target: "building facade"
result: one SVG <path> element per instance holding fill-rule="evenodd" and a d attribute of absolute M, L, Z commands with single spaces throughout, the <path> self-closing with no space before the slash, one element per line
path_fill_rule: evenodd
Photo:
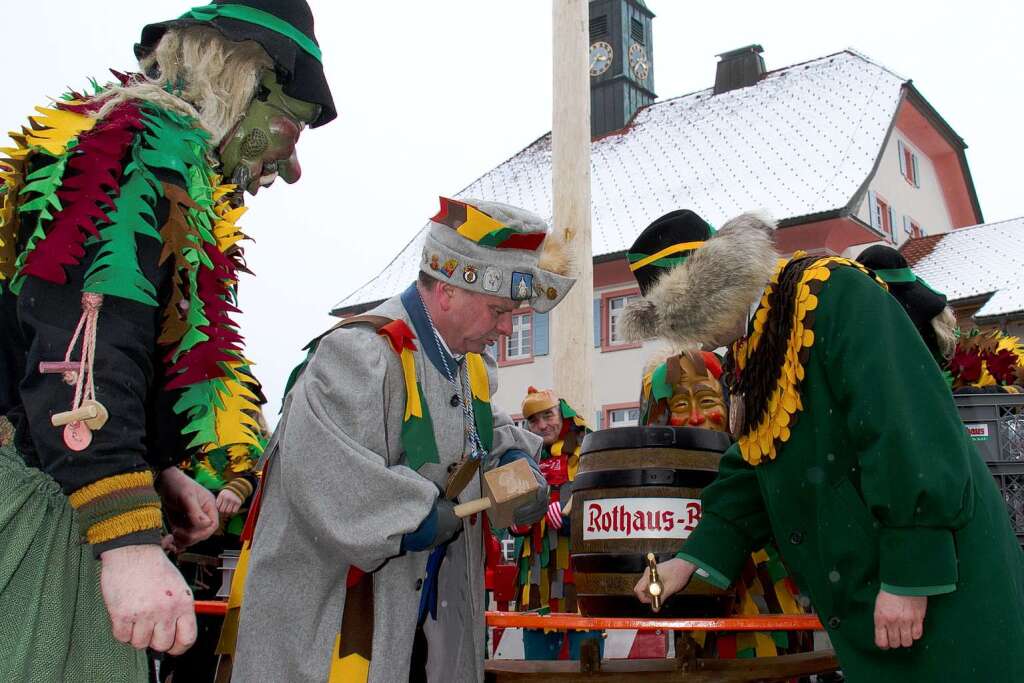
<path fill-rule="evenodd" d="M 652 43 L 653 15 L 641 0 L 593 0 L 591 4 L 591 47 L 592 107 L 600 117 L 590 151 L 594 274 L 593 414 L 588 416 L 596 428 L 636 424 L 642 367 L 661 350 L 659 343 L 629 344 L 622 338 L 617 316 L 638 290 L 624 260 L 624 252 L 649 222 L 674 209 L 690 208 L 716 227 L 746 210 L 764 210 L 778 221 L 777 246 L 784 254 L 799 250 L 852 257 L 873 243 L 896 245 L 984 222 L 965 156 L 966 145 L 909 81 L 852 49 L 768 72 L 759 45 L 751 45 L 719 55 L 712 87 L 682 96 L 654 102 Z M 492 351 L 501 369 L 496 403 L 515 415 L 528 386 L 548 387 L 552 384 L 550 317 L 524 310 L 515 316 L 513 334 Z M 548 133 L 453 196 L 501 201 L 527 208 L 551 220 L 551 139 Z M 378 276 L 340 301 L 331 312 L 341 317 L 361 312 L 402 290 L 416 277 L 426 225 Z"/>

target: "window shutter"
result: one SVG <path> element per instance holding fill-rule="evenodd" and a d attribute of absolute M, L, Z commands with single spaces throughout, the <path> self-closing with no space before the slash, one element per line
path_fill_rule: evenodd
<path fill-rule="evenodd" d="M 895 213 L 893 207 L 889 205 L 888 209 L 888 213 L 890 230 L 890 234 L 894 242 L 896 241 L 896 237 L 897 235 L 895 227 Z"/>
<path fill-rule="evenodd" d="M 914 186 L 920 188 L 919 169 L 917 155 L 912 153 L 911 156 L 913 174 L 913 178 Z"/>
<path fill-rule="evenodd" d="M 869 190 L 868 197 L 869 219 L 871 227 L 881 231 L 882 227 L 879 209 L 875 192 Z"/>
<path fill-rule="evenodd" d="M 603 411 L 597 410 L 595 413 L 594 424 L 594 428 L 597 430 L 604 428 L 603 421 Z"/>
<path fill-rule="evenodd" d="M 534 347 L 533 354 L 536 356 L 548 354 L 549 341 L 549 314 L 533 312 L 533 337 Z"/>
<path fill-rule="evenodd" d="M 599 348 L 601 345 L 601 329 L 602 325 L 601 314 L 601 298 L 594 298 L 594 313 L 593 317 L 594 331 L 594 342 L 595 348 Z"/>
<path fill-rule="evenodd" d="M 899 162 L 899 166 L 901 174 L 905 177 L 909 177 L 906 165 L 905 151 L 905 147 L 901 140 L 897 140 Z"/>
<path fill-rule="evenodd" d="M 912 235 L 912 228 L 911 226 L 912 222 L 909 216 L 905 215 L 903 217 L 903 227 L 905 235 Z"/>

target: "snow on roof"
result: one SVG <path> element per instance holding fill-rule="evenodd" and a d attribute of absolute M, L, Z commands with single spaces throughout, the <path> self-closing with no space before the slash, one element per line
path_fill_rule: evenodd
<path fill-rule="evenodd" d="M 945 293 L 951 302 L 993 294 L 975 314 L 978 319 L 1024 312 L 1024 217 L 1003 221 L 958 229 L 942 234 L 908 241 L 901 251 L 915 272 L 937 290 Z"/>
<path fill-rule="evenodd" d="M 711 88 L 653 104 L 637 113 L 630 127 L 592 143 L 591 168 L 593 252 L 595 256 L 624 251 L 647 224 L 668 211 L 688 207 L 716 226 L 745 210 L 765 209 L 778 220 L 792 219 L 846 207 L 870 175 L 896 113 L 905 79 L 850 49 L 833 55 L 770 72 L 756 85 L 713 96 Z M 551 135 L 547 134 L 455 195 L 500 201 L 528 208 L 550 221 L 552 214 L 551 167 Z M 335 305 L 336 310 L 389 298 L 404 288 L 417 274 L 425 226 L 379 275 Z"/>

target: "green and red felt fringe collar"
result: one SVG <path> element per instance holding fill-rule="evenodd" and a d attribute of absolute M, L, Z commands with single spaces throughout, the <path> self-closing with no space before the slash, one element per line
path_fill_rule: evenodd
<path fill-rule="evenodd" d="M 206 159 L 209 135 L 191 118 L 144 101 L 126 101 L 98 120 L 100 88 L 91 98 L 74 93 L 49 108 L 37 107 L 28 127 L 11 134 L 14 146 L 0 150 L 7 157 L 0 162 L 0 284 L 17 296 L 27 276 L 66 285 L 66 268 L 79 265 L 90 247 L 99 245 L 85 275 L 83 291 L 123 298 L 154 307 L 165 303 L 159 345 L 164 349 L 168 375 L 167 389 L 180 392 L 173 409 L 188 421 L 183 431 L 193 454 L 188 459 L 211 488 L 252 467 L 263 445 L 257 418 L 262 397 L 243 350 L 243 340 L 232 317 L 236 312 L 237 272 L 245 267 L 238 242 L 246 238 L 235 223 L 245 209 L 231 205 L 232 186 L 222 185 Z M 138 261 L 137 244 L 147 238 L 164 244 L 159 263 L 173 262 L 172 300 L 158 303 L 153 285 L 144 275 Z M 25 214 L 36 216 L 20 254 L 15 249 Z M 168 219 L 163 226 L 156 225 L 155 208 L 161 197 L 169 203 Z M 176 177 L 177 183 L 160 182 L 155 172 Z"/>

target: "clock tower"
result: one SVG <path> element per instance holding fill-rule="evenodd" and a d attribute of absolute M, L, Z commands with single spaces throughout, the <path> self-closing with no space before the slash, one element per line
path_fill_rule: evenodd
<path fill-rule="evenodd" d="M 654 91 L 652 23 L 654 16 L 643 0 L 589 0 L 591 104 L 591 134 L 593 138 L 624 128 L 639 109 L 654 102 L 656 95 Z"/>

